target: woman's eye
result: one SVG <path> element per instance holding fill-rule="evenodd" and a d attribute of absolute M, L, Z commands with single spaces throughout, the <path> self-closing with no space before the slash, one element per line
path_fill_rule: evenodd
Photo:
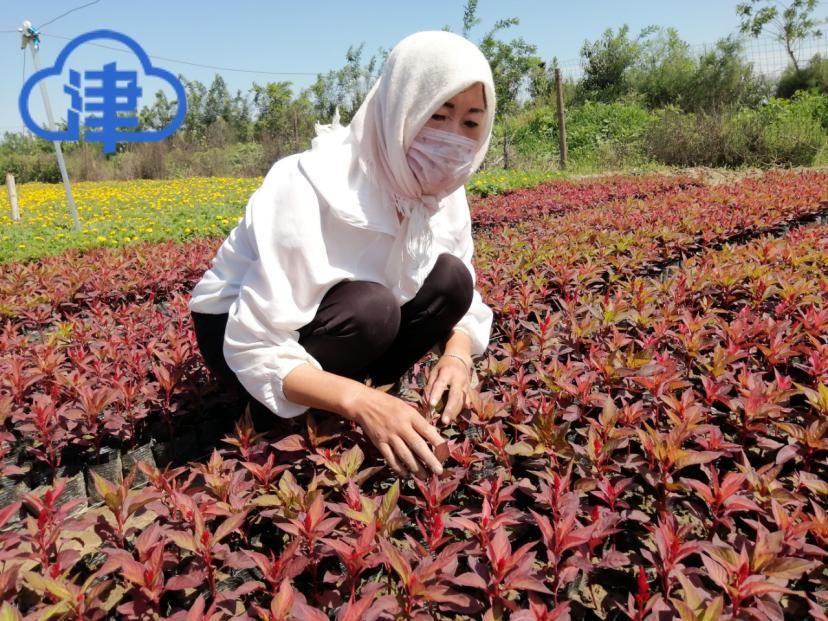
<path fill-rule="evenodd" d="M 478 123 L 473 121 L 467 121 L 466 124 L 466 126 L 470 128 L 474 128 L 478 126 Z"/>
<path fill-rule="evenodd" d="M 440 121 L 447 119 L 445 115 L 437 114 L 433 114 L 432 117 L 432 119 Z"/>

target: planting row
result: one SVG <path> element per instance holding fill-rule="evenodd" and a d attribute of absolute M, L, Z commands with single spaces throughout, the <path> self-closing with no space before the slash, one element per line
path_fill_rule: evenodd
<path fill-rule="evenodd" d="M 0 317 L 12 318 L 31 329 L 63 320 L 96 304 L 114 306 L 125 303 L 142 302 L 153 296 L 158 302 L 175 293 L 187 293 L 203 274 L 221 241 L 215 238 L 205 238 L 184 244 L 168 241 L 155 244 L 134 245 L 117 251 L 109 249 L 96 249 L 82 253 L 72 250 L 61 256 L 47 257 L 31 263 L 12 263 L 0 265 Z"/>
<path fill-rule="evenodd" d="M 678 194 L 661 196 L 650 200 L 606 204 L 599 209 L 582 211 L 510 226 L 497 227 L 476 241 L 480 279 L 511 283 L 509 275 L 503 274 L 502 265 L 519 259 L 521 270 L 533 273 L 536 266 L 543 275 L 513 283 L 527 295 L 546 295 L 548 300 L 586 289 L 605 289 L 609 283 L 639 275 L 649 275 L 678 264 L 684 257 L 727 242 L 738 243 L 765 233 L 778 234 L 800 222 L 825 220 L 828 216 L 828 175 L 813 172 L 768 174 L 759 179 L 748 179 L 724 189 L 720 187 L 693 189 Z M 497 295 L 489 300 L 500 306 Z"/>
<path fill-rule="evenodd" d="M 555 215 L 602 205 L 609 202 L 651 198 L 664 194 L 676 193 L 688 188 L 702 186 L 698 179 L 685 176 L 668 176 L 653 175 L 639 177 L 611 176 L 573 181 L 550 181 L 531 189 L 514 192 L 505 192 L 471 202 L 473 227 L 489 227 L 496 224 L 516 223 L 544 216 Z"/>

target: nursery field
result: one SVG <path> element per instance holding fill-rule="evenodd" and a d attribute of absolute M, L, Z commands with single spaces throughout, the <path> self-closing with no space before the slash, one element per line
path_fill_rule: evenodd
<path fill-rule="evenodd" d="M 299 620 L 468 619 L 546 621 L 565 619 L 828 619 L 828 172 L 773 172 L 711 187 L 696 178 L 655 175 L 544 182 L 471 201 L 478 289 L 495 314 L 490 347 L 476 365 L 479 399 L 443 432 L 449 447 L 442 475 L 423 480 L 397 478 L 357 426 L 320 410 L 264 428 L 241 414 L 234 395 L 220 394 L 200 359 L 187 308 L 188 293 L 207 267 L 225 232 L 193 227 L 192 239 L 143 242 L 0 263 L 0 615 L 0 619 L 228 619 Z M 407 395 L 421 393 L 434 358 L 428 356 L 406 374 Z M 411 404 L 437 421 L 422 399 Z"/>

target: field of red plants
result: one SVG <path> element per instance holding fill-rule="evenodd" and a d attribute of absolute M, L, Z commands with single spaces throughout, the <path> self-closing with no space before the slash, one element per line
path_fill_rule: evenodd
<path fill-rule="evenodd" d="M 323 411 L 256 429 L 230 396 L 219 393 L 200 359 L 187 308 L 187 293 L 208 265 L 221 239 L 133 246 L 0 266 L 0 619 L 472 619 L 542 621 L 562 619 L 828 619 L 828 208 L 828 173 L 779 171 L 715 187 L 680 177 L 619 177 L 549 184 L 473 202 L 478 287 L 496 315 L 490 347 L 478 364 L 480 400 L 444 432 L 450 448 L 443 475 L 426 480 L 397 479 L 358 427 Z M 420 393 L 433 359 L 425 357 L 405 378 Z"/>

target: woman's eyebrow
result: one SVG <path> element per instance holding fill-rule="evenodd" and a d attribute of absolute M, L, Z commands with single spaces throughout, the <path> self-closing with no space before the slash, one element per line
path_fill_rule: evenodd
<path fill-rule="evenodd" d="M 482 109 L 478 108 L 474 107 L 476 108 L 470 108 L 467 112 L 474 113 L 481 113 L 486 112 Z M 452 110 L 456 107 L 455 106 L 452 102 L 447 102 L 443 104 L 443 107 L 447 107 Z"/>

